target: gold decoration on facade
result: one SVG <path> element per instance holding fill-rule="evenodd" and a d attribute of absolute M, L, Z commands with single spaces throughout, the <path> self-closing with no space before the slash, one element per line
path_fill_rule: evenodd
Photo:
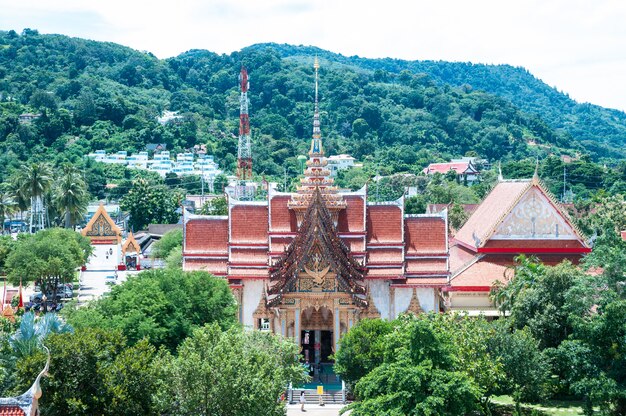
<path fill-rule="evenodd" d="M 94 215 L 81 232 L 82 235 L 90 238 L 92 242 L 107 243 L 115 243 L 119 244 L 121 241 L 121 231 L 119 228 L 111 218 L 104 208 L 103 204 L 100 204 Z"/>
<path fill-rule="evenodd" d="M 131 230 L 126 240 L 122 246 L 122 253 L 124 256 L 128 253 L 135 253 L 140 254 L 141 252 L 140 246 L 134 237 L 134 236 Z"/>
<path fill-rule="evenodd" d="M 371 289 L 370 289 L 367 296 L 366 300 L 368 305 L 359 315 L 359 319 L 377 319 L 381 317 L 381 315 L 378 309 L 375 305 L 371 296 Z"/>
<path fill-rule="evenodd" d="M 261 319 L 268 319 L 270 324 L 270 329 L 273 333 L 274 329 L 274 314 L 272 310 L 266 306 L 266 300 L 264 296 L 261 296 L 259 303 L 253 314 L 256 329 L 258 329 L 258 321 Z"/>
<path fill-rule="evenodd" d="M 419 315 L 419 314 L 423 313 L 423 309 L 421 307 L 419 300 L 417 296 L 417 291 L 414 287 L 413 292 L 413 293 L 407 312 L 408 313 L 415 315 Z"/>

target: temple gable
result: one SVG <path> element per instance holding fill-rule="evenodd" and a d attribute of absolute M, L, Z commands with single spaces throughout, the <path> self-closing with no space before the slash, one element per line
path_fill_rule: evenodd
<path fill-rule="evenodd" d="M 518 240 L 541 239 L 550 239 L 573 240 L 577 239 L 576 233 L 572 227 L 563 217 L 563 216 L 550 200 L 536 187 L 531 187 L 510 211 L 496 228 L 490 239 L 514 239 Z"/>

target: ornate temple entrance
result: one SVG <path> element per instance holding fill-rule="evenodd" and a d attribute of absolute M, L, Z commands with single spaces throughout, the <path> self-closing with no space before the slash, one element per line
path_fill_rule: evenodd
<path fill-rule="evenodd" d="M 302 320 L 301 341 L 301 349 L 304 360 L 316 365 L 324 362 L 330 362 L 329 357 L 333 352 L 332 338 L 333 328 L 333 313 L 328 307 L 322 307 L 316 310 L 314 307 L 309 307 L 302 311 L 301 322 Z"/>

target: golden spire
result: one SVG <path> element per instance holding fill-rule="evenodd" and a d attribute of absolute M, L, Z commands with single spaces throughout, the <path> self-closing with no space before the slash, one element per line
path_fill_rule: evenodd
<path fill-rule="evenodd" d="M 324 154 L 321 137 L 321 133 L 319 115 L 318 87 L 318 77 L 319 61 L 316 55 L 314 63 L 315 75 L 315 105 L 313 125 L 313 131 L 311 147 L 309 154 L 309 156 L 318 155 L 323 157 Z"/>

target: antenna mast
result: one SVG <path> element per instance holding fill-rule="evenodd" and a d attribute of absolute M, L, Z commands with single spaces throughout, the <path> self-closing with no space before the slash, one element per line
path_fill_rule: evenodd
<path fill-rule="evenodd" d="M 249 101 L 247 96 L 247 92 L 249 88 L 249 78 L 246 70 L 243 65 L 239 77 L 239 81 L 241 89 L 240 104 L 240 122 L 238 146 L 237 179 L 238 183 L 237 190 L 237 198 L 241 200 L 249 199 L 252 195 L 248 195 L 246 181 L 252 179 L 252 163 L 251 148 L 250 129 L 248 109 Z"/>

